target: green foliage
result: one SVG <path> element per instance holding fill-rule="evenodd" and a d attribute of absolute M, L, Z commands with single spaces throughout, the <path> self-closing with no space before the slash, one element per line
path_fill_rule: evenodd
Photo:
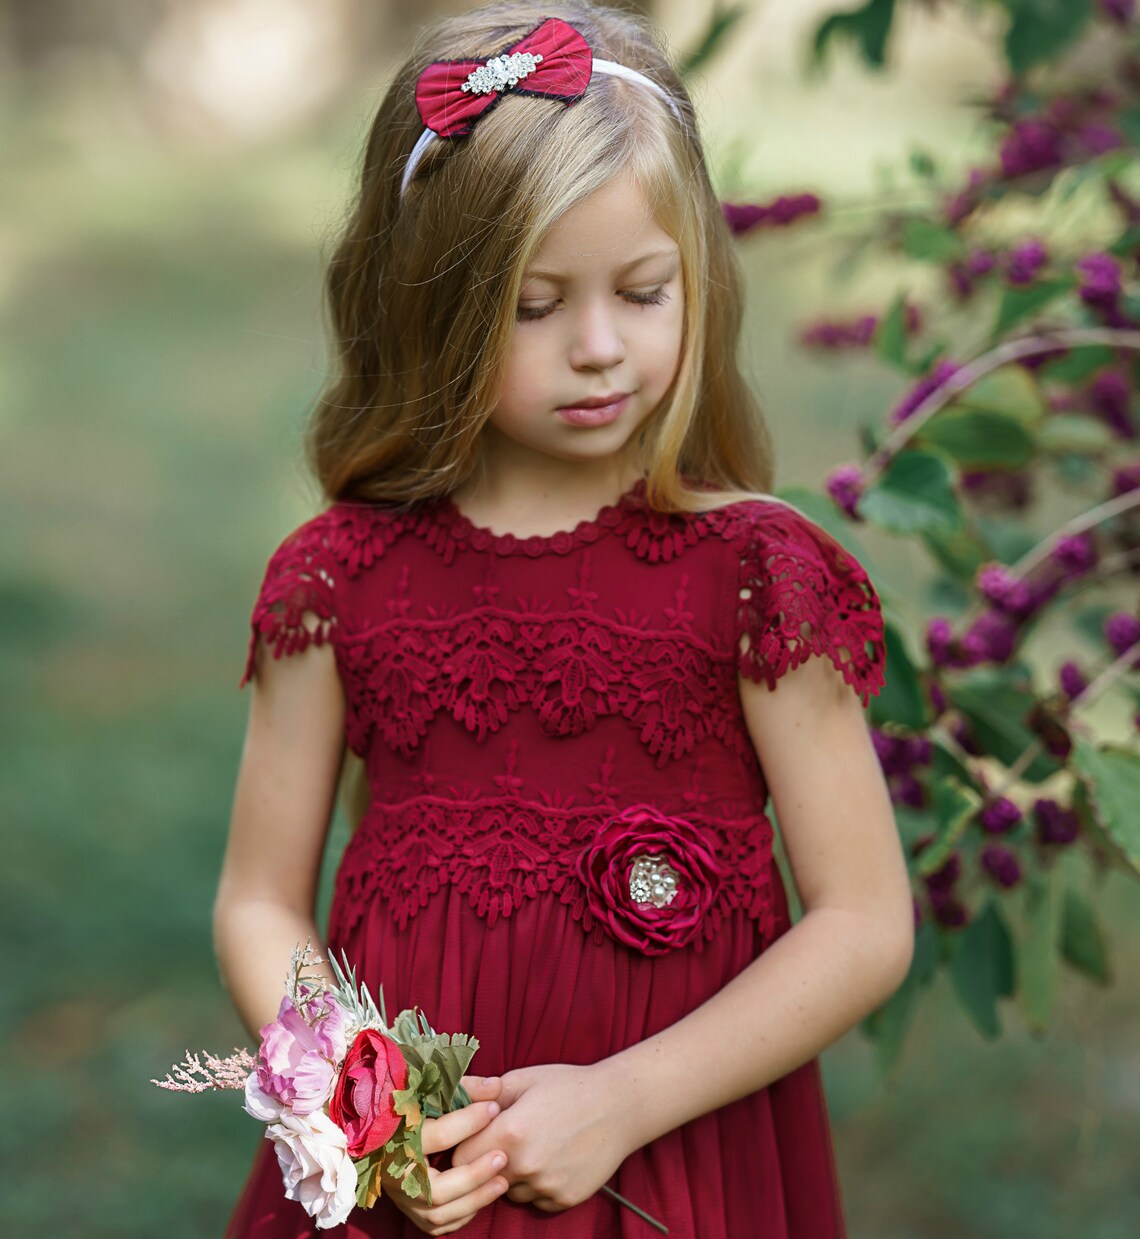
<path fill-rule="evenodd" d="M 1140 494 L 1133 486 L 1140 297 L 1134 284 L 1140 234 L 1135 215 L 1140 119 L 1136 31 L 1090 0 L 977 0 L 1003 15 L 1001 48 L 1013 75 L 985 104 L 994 147 L 958 189 L 948 186 L 938 159 L 915 151 L 908 160 L 921 205 L 886 205 L 850 249 L 866 255 L 878 243 L 893 262 L 910 261 L 918 288 L 930 289 L 929 268 L 943 268 L 954 303 L 934 292 L 924 305 L 903 280 L 881 307 L 868 349 L 883 366 L 915 382 L 885 426 L 861 426 L 864 467 L 845 466 L 828 480 L 836 511 L 921 545 L 931 569 L 925 596 L 949 612 L 931 621 L 923 658 L 899 630 L 895 610 L 885 632 L 887 686 L 870 707 L 921 913 L 922 958 L 897 994 L 864 1024 L 884 1070 L 895 1061 L 924 984 L 944 963 L 967 1019 L 988 1039 L 1000 1034 L 999 999 L 1014 996 L 1027 1029 L 1039 1037 L 1049 1025 L 1064 961 L 1096 983 L 1109 981 L 1108 941 L 1073 876 L 1074 862 L 1140 876 L 1140 751 L 1097 732 L 1087 711 L 1102 693 L 1116 698 L 1116 715 L 1135 716 L 1140 700 L 1135 661 L 1108 650 L 1105 623 L 1114 610 L 1135 615 L 1135 590 L 1114 581 L 1136 562 Z M 851 41 L 867 65 L 882 70 L 897 9 L 866 4 L 822 18 L 812 43 L 817 69 L 835 38 Z M 1065 617 L 1097 653 L 1059 648 L 1055 618 L 1085 591 L 1101 595 L 1096 606 L 1083 601 Z M 1098 220 L 1095 243 L 1074 222 L 1079 208 Z M 1097 55 L 1086 54 L 1085 35 L 1096 27 Z M 1117 646 L 1129 620 L 1114 619 Z"/>
<path fill-rule="evenodd" d="M 953 703 L 967 721 L 976 740 L 984 750 L 1009 767 L 1035 742 L 1035 736 L 1027 721 L 1037 701 L 1030 685 L 1013 669 L 987 668 L 974 671 L 960 679 L 953 687 Z M 1025 778 L 1039 783 L 1053 775 L 1059 770 L 1058 760 L 1041 752 L 1025 767 Z"/>
<path fill-rule="evenodd" d="M 1046 1031 L 1056 995 L 1059 977 L 1059 944 L 1061 913 L 1059 898 L 1060 872 L 1055 866 L 1030 876 L 1026 881 L 1023 896 L 1022 933 L 1018 936 L 1016 953 L 1018 985 L 1017 996 L 1019 1008 L 1028 1027 L 1038 1035 Z"/>
<path fill-rule="evenodd" d="M 867 63 L 878 70 L 885 66 L 886 47 L 895 12 L 895 0 L 868 0 L 861 8 L 848 12 L 831 14 L 820 23 L 814 36 L 812 46 L 813 62 L 817 67 L 823 62 L 831 42 L 841 39 L 853 42 Z"/>
<path fill-rule="evenodd" d="M 943 410 L 923 426 L 915 439 L 919 444 L 942 452 L 954 459 L 959 466 L 967 468 L 1002 467 L 1015 468 L 1025 464 L 1033 457 L 1034 441 L 1021 422 L 1007 415 L 968 408 L 949 408 Z"/>
<path fill-rule="evenodd" d="M 992 1038 L 1000 1035 L 1001 1025 L 997 1009 L 997 999 L 1013 995 L 1014 989 L 1014 955 L 1011 935 L 1004 916 L 995 900 L 991 897 L 979 915 L 955 938 L 950 959 L 950 973 L 956 995 L 970 1020 L 985 1037 Z"/>
<path fill-rule="evenodd" d="M 1140 876 L 1140 754 L 1117 746 L 1096 747 L 1085 739 L 1077 738 L 1072 759 L 1074 769 L 1083 783 L 1090 814 L 1087 821 L 1101 832 L 1111 851 L 1122 864 L 1133 873 Z"/>
<path fill-rule="evenodd" d="M 715 56 L 729 34 L 748 11 L 748 6 L 743 3 L 727 5 L 717 3 L 705 29 L 695 44 L 682 56 L 679 67 L 682 77 L 689 77 L 704 67 Z"/>
<path fill-rule="evenodd" d="M 1083 31 L 1091 15 L 1091 0 L 1000 0 L 1000 4 L 1010 13 L 1010 23 L 1004 44 L 1007 61 L 1015 74 L 1023 74 L 1036 65 L 1064 52 Z"/>
<path fill-rule="evenodd" d="M 1092 980 L 1106 985 L 1111 978 L 1106 941 L 1091 906 L 1076 890 L 1070 887 L 1065 892 L 1061 933 L 1061 950 L 1066 961 Z"/>
<path fill-rule="evenodd" d="M 961 510 L 953 488 L 951 471 L 943 457 L 925 451 L 913 450 L 897 454 L 862 499 L 860 509 L 864 517 L 897 534 L 938 533 L 953 531 L 962 524 Z"/>
<path fill-rule="evenodd" d="M 996 341 L 1017 324 L 1037 314 L 1072 289 L 1073 285 L 1071 281 L 1060 279 L 1040 282 L 1026 288 L 1016 287 L 1003 288 L 997 316 L 991 331 L 991 338 Z"/>
<path fill-rule="evenodd" d="M 884 689 L 870 701 L 870 716 L 875 723 L 892 722 L 916 731 L 925 727 L 929 721 L 929 710 L 916 668 L 909 655 L 902 635 L 896 625 L 888 622 L 885 626 L 885 640 L 887 657 Z"/>

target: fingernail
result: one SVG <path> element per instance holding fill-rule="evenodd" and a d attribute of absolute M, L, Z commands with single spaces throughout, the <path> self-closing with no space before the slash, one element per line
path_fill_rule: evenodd
<path fill-rule="evenodd" d="M 497 1171 L 501 1169 L 506 1165 L 507 1159 L 505 1155 L 501 1154 L 496 1154 L 492 1160 L 492 1166 L 494 1171 Z"/>
<path fill-rule="evenodd" d="M 495 1102 L 490 1102 L 488 1105 L 488 1113 L 491 1119 L 495 1117 L 500 1113 L 500 1106 Z"/>

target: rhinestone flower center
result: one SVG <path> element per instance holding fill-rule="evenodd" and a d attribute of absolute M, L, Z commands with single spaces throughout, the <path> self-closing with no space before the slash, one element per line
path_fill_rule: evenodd
<path fill-rule="evenodd" d="M 462 91 L 480 94 L 502 91 L 515 85 L 535 71 L 536 67 L 543 59 L 542 54 L 522 53 L 495 56 L 472 72 L 462 86 Z"/>
<path fill-rule="evenodd" d="M 653 906 L 659 908 L 667 906 L 678 893 L 677 881 L 678 875 L 665 861 L 655 855 L 641 854 L 633 858 L 629 876 L 631 900 L 636 904 Z"/>

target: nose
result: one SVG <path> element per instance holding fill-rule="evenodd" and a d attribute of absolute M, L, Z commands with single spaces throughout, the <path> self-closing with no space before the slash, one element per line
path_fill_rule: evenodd
<path fill-rule="evenodd" d="M 593 299 L 581 306 L 574 320 L 569 360 L 573 368 L 580 370 L 608 370 L 619 364 L 626 356 L 626 347 L 612 308 L 601 299 Z"/>

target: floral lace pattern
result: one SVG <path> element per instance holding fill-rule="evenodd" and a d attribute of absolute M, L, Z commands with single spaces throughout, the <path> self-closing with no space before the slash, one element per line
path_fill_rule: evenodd
<path fill-rule="evenodd" d="M 340 665 L 348 702 L 346 736 L 352 749 L 363 756 L 375 731 L 392 749 L 409 758 L 424 739 L 433 716 L 444 709 L 479 740 L 506 726 L 511 715 L 526 707 L 534 711 L 545 734 L 572 737 L 591 730 L 600 717 L 615 715 L 627 719 L 659 767 L 682 756 L 707 737 L 716 736 L 747 760 L 749 749 L 742 743 L 737 698 L 724 690 L 734 678 L 733 662 L 689 636 L 622 624 L 597 616 L 483 610 L 476 615 L 427 623 L 396 622 L 340 645 Z"/>
<path fill-rule="evenodd" d="M 814 655 L 826 655 L 860 696 L 864 706 L 884 685 L 885 644 L 882 618 L 877 595 L 860 564 L 828 535 L 794 511 L 772 506 L 760 512 L 749 512 L 738 528 L 734 541 L 740 557 L 740 584 L 738 630 L 747 637 L 747 647 L 740 653 L 740 673 L 773 689 L 781 676 Z"/>
<path fill-rule="evenodd" d="M 514 913 L 524 902 L 548 891 L 558 895 L 576 920 L 599 941 L 611 930 L 586 871 L 593 843 L 618 819 L 596 807 L 555 808 L 510 796 L 464 799 L 423 796 L 392 804 L 373 801 L 346 850 L 337 873 L 337 893 L 329 928 L 330 943 L 343 943 L 371 904 L 378 899 L 401 929 L 444 886 L 460 891 L 489 926 Z M 701 856 L 717 856 L 722 873 L 699 892 L 700 920 L 686 919 L 684 934 L 670 945 L 690 945 L 699 952 L 704 942 L 714 938 L 724 917 L 738 909 L 754 920 L 766 942 L 772 931 L 771 858 L 772 826 L 763 814 L 729 823 L 690 813 L 685 829 L 701 842 Z M 695 881 L 708 879 L 709 862 L 691 868 Z"/>
<path fill-rule="evenodd" d="M 331 935 L 342 942 L 376 898 L 404 925 L 444 885 L 459 890 L 490 925 L 542 893 L 554 892 L 586 931 L 638 943 L 646 953 L 709 941 L 729 911 L 742 910 L 768 932 L 771 924 L 771 825 L 763 813 L 767 786 L 745 724 L 737 677 L 777 686 L 780 677 L 815 654 L 829 658 L 864 701 L 882 687 L 885 649 L 878 598 L 861 565 L 821 529 L 792 508 L 769 502 L 739 503 L 701 514 L 660 514 L 647 509 L 641 484 L 593 519 L 548 537 L 516 538 L 477 528 L 445 499 L 402 509 L 338 503 L 291 534 L 271 559 L 253 614 L 245 683 L 254 673 L 258 640 L 278 658 L 329 642 L 346 694 L 346 742 L 384 774 L 339 869 Z M 623 890 L 625 858 L 644 855 L 636 831 L 619 839 L 621 862 L 590 848 L 624 810 L 647 797 L 674 807 L 660 819 L 691 846 L 653 853 L 690 884 L 674 902 L 689 919 L 683 925 L 631 904 L 618 916 L 602 915 L 601 890 Z M 461 760 L 479 769 L 476 784 L 445 787 L 426 767 L 430 739 L 434 769 L 444 773 L 462 743 Z M 489 745 L 504 729 L 510 738 L 506 769 L 480 768 L 470 745 Z M 520 736 L 525 766 L 536 773 L 526 785 L 516 769 Z M 542 737 L 567 741 L 568 767 Z M 627 722 L 628 744 L 613 727 L 606 719 Z M 508 729 L 522 715 L 532 722 L 512 735 Z M 575 772 L 599 770 L 594 783 Z"/>
<path fill-rule="evenodd" d="M 337 623 L 336 568 L 326 552 L 323 540 L 303 527 L 282 544 L 270 559 L 251 622 L 252 631 L 244 673 L 238 687 L 243 687 L 254 676 L 257 638 L 262 637 L 276 659 L 302 652 L 312 644 L 324 645 Z M 304 618 L 307 614 L 314 617 L 313 626 L 307 625 Z"/>

